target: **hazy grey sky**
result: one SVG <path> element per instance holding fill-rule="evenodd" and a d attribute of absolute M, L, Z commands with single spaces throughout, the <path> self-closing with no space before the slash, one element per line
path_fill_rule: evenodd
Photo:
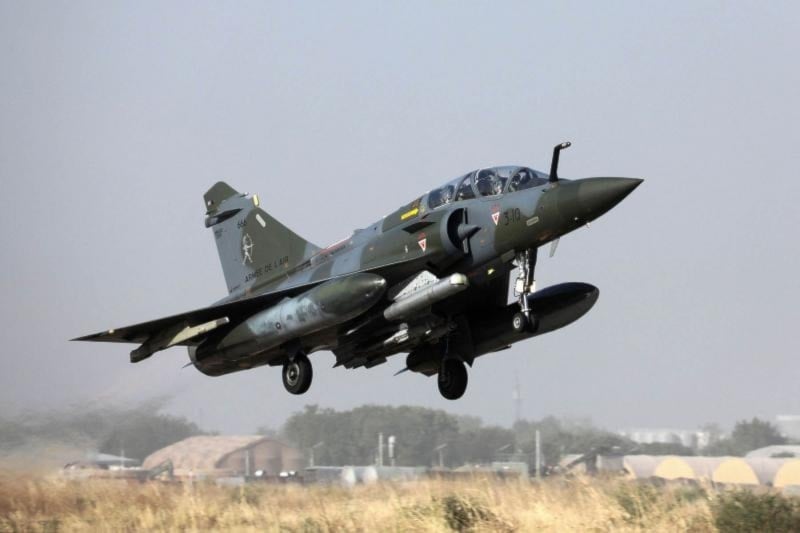
<path fill-rule="evenodd" d="M 365 403 L 411 403 L 481 416 L 488 422 L 511 423 L 514 375 L 521 381 L 525 416 L 588 416 L 604 426 L 695 426 L 709 420 L 729 424 L 738 418 L 800 412 L 800 363 L 798 359 L 800 148 L 800 5 L 796 2 L 306 2 L 0 2 L 0 166 L 2 239 L 0 412 L 173 395 L 172 409 L 210 428 L 243 433 L 263 424 L 275 426 L 308 402 L 342 409 Z M 646 183 L 600 221 L 563 239 L 555 258 L 539 260 L 538 286 L 583 280 L 601 287 L 600 301 L 588 315 L 570 327 L 476 361 L 466 396 L 456 403 L 440 399 L 434 380 L 412 374 L 392 375 L 405 364 L 401 355 L 372 370 L 332 369 L 332 354 L 314 354 L 315 380 L 308 395 L 294 398 L 283 390 L 278 369 L 265 368 L 213 379 L 186 367 L 185 349 L 174 349 L 132 366 L 127 345 L 67 343 L 72 337 L 203 306 L 223 296 L 226 288 L 211 235 L 203 226 L 202 193 L 221 177 L 241 190 L 260 193 L 264 209 L 321 246 L 344 237 L 449 178 L 481 166 L 514 162 L 548 170 L 552 146 L 565 139 L 575 145 L 562 156 L 561 176 L 644 176 Z"/>

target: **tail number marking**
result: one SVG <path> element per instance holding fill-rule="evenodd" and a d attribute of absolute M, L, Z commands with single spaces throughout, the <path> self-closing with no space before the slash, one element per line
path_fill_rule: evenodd
<path fill-rule="evenodd" d="M 513 209 L 508 209 L 503 212 L 503 225 L 508 225 L 513 222 L 517 222 L 521 220 L 521 212 L 519 208 L 511 208 Z"/>

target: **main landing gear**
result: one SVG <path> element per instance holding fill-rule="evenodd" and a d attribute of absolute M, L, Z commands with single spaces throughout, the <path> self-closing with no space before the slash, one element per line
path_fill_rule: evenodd
<path fill-rule="evenodd" d="M 534 275 L 537 258 L 537 248 L 532 249 L 528 249 L 518 254 L 515 261 L 519 269 L 519 274 L 515 284 L 514 294 L 518 297 L 520 308 L 520 312 L 516 313 L 512 318 L 512 327 L 515 332 L 519 333 L 535 331 L 538 324 L 537 320 L 529 306 L 528 295 L 535 291 L 535 279 Z"/>
<path fill-rule="evenodd" d="M 312 366 L 306 355 L 298 353 L 295 357 L 284 364 L 282 373 L 283 383 L 287 391 L 293 394 L 298 395 L 305 393 L 309 388 L 312 382 L 313 372 Z"/>
<path fill-rule="evenodd" d="M 464 395 L 468 382 L 468 373 L 465 365 L 461 360 L 452 358 L 444 358 L 441 363 L 440 369 L 438 373 L 438 387 L 440 392 L 443 397 L 449 400 L 455 400 Z"/>

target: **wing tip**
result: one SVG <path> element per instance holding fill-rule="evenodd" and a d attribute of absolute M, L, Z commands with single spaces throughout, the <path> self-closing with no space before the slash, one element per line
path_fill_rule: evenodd
<path fill-rule="evenodd" d="M 69 339 L 70 342 L 77 341 L 91 341 L 100 340 L 104 337 L 113 335 L 115 331 L 114 329 L 110 329 L 104 331 L 87 335 Z"/>

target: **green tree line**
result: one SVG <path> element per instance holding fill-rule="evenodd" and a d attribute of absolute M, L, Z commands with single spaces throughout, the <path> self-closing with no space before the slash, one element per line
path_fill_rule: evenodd
<path fill-rule="evenodd" d="M 407 406 L 397 407 L 368 405 L 345 411 L 308 406 L 302 411 L 290 416 L 278 434 L 288 442 L 304 450 L 314 449 L 315 463 L 324 465 L 372 464 L 378 452 L 378 434 L 396 437 L 396 465 L 436 465 L 441 457 L 446 466 L 457 466 L 470 463 L 485 463 L 502 459 L 524 460 L 530 462 L 535 450 L 535 431 L 540 430 L 543 460 L 547 464 L 556 464 L 564 454 L 585 452 L 595 448 L 619 449 L 632 447 L 632 443 L 619 435 L 597 428 L 588 423 L 567 423 L 551 417 L 536 422 L 522 421 L 509 428 L 483 424 L 477 417 L 460 417 L 441 410 Z"/>
<path fill-rule="evenodd" d="M 453 415 L 442 410 L 421 407 L 368 405 L 342 411 L 311 405 L 291 415 L 277 432 L 261 428 L 260 433 L 278 437 L 308 454 L 313 446 L 316 463 L 322 465 L 374 464 L 378 451 L 378 434 L 383 433 L 386 444 L 390 435 L 396 436 L 395 457 L 397 466 L 438 465 L 440 456 L 445 465 L 482 464 L 505 459 L 533 461 L 536 430 L 540 432 L 542 457 L 545 465 L 555 465 L 567 454 L 606 453 L 669 455 L 743 455 L 753 449 L 787 442 L 774 425 L 757 418 L 739 421 L 729 435 L 723 437 L 717 427 L 711 426 L 712 442 L 706 448 L 699 450 L 672 443 L 637 444 L 618 434 L 596 427 L 586 420 L 566 420 L 549 417 L 538 420 L 520 420 L 510 428 L 483 424 L 478 417 Z M 13 417 L 0 417 L 0 453 L 24 449 L 34 444 L 61 443 L 84 449 L 142 459 L 158 449 L 191 436 L 210 433 L 185 418 L 165 413 L 166 399 L 156 399 L 134 407 L 75 407 L 71 409 Z M 384 448 L 385 464 L 389 464 L 388 448 Z"/>
<path fill-rule="evenodd" d="M 438 448 L 442 447 L 442 458 L 447 467 L 471 463 L 484 463 L 505 459 L 533 461 L 536 430 L 540 435 L 542 460 L 545 465 L 556 465 L 565 455 L 590 453 L 605 454 L 694 455 L 743 455 L 753 449 L 775 444 L 783 444 L 787 441 L 772 424 L 757 418 L 739 421 L 729 436 L 723 438 L 720 431 L 712 432 L 712 443 L 702 450 L 677 443 L 638 444 L 618 434 L 597 427 L 587 420 L 565 420 L 549 417 L 536 421 L 522 420 L 507 428 L 483 424 L 477 417 L 456 416 L 441 410 L 407 406 L 398 407 L 369 405 L 342 411 L 312 405 L 290 416 L 280 431 L 271 433 L 307 452 L 313 447 L 315 463 L 324 465 L 373 464 L 378 452 L 378 434 L 383 433 L 385 439 L 392 434 L 397 440 L 395 452 L 397 465 L 437 465 L 439 460 Z M 386 453 L 383 460 L 388 464 Z"/>

